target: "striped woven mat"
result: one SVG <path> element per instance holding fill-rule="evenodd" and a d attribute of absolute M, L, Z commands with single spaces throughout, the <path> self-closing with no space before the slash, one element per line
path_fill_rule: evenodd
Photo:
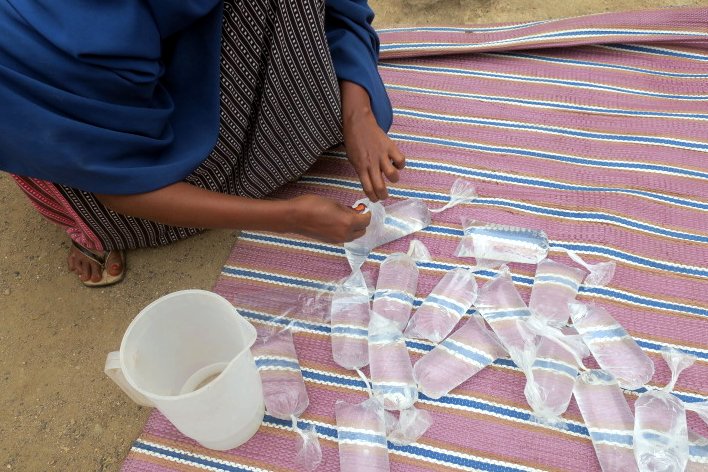
<path fill-rule="evenodd" d="M 658 351 L 664 346 L 674 346 L 697 355 L 697 363 L 681 375 L 675 393 L 686 401 L 708 400 L 708 9 L 676 9 L 660 11 L 596 15 L 564 20 L 472 28 L 406 28 L 381 30 L 381 71 L 396 112 L 391 134 L 409 160 L 400 182 L 391 188 L 392 199 L 417 196 L 435 207 L 445 201 L 451 183 L 460 176 L 473 181 L 481 198 L 435 216 L 432 225 L 415 235 L 429 247 L 435 262 L 422 263 L 417 298 L 418 305 L 446 270 L 472 262 L 452 256 L 461 234 L 460 217 L 546 230 L 552 245 L 550 257 L 572 265 L 561 248 L 572 248 L 592 262 L 614 260 L 618 271 L 608 288 L 582 286 L 579 297 L 606 307 L 656 363 L 652 385 L 665 386 L 670 374 Z M 524 376 L 508 359 L 501 359 L 438 401 L 422 397 L 417 405 L 432 413 L 435 423 L 420 441 L 404 448 L 389 444 L 391 470 L 599 471 L 588 432 L 573 400 L 561 428 L 535 424 L 523 394 Z M 268 323 L 302 297 L 313 296 L 350 272 L 342 248 L 289 235 L 243 232 L 213 289 L 233 302 L 254 324 Z M 123 471 L 208 470 L 294 470 L 295 435 L 284 422 L 267 416 L 258 434 L 243 446 L 228 452 L 209 451 L 179 434 L 164 417 L 155 411 L 123 464 Z M 339 399 L 355 403 L 367 398 L 362 380 L 332 362 L 328 324 L 316 316 L 296 313 L 304 321 L 294 337 L 311 401 L 301 423 L 316 425 L 325 460 L 318 470 L 339 470 L 334 404 Z M 292 197 L 309 191 L 350 204 L 362 196 L 356 176 L 340 152 L 326 154 L 300 181 L 283 189 L 278 197 Z M 388 253 L 405 250 L 411 237 L 377 248 L 363 267 L 375 277 L 379 264 Z M 535 266 L 512 265 L 514 280 L 524 297 L 528 297 Z M 708 447 L 692 445 L 689 471 L 708 470 Z M 407 343 L 414 361 L 432 345 L 414 341 Z M 693 430 L 708 437 L 708 429 L 691 413 L 688 422 Z M 478 283 L 484 283 L 494 272 L 479 272 Z M 631 406 L 637 393 L 626 392 Z"/>

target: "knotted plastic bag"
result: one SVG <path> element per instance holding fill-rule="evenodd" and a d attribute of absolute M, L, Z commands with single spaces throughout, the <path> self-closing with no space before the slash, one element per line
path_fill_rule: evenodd
<path fill-rule="evenodd" d="M 580 285 L 586 273 L 582 270 L 548 259 L 544 259 L 538 264 L 530 297 L 529 308 L 546 323 L 556 326 L 562 326 L 568 323 L 570 316 L 568 304 L 575 300 Z"/>
<path fill-rule="evenodd" d="M 446 273 L 416 311 L 405 331 L 406 337 L 425 339 L 438 343 L 451 332 L 474 302 L 477 296 L 477 286 L 472 269 L 455 268 Z"/>
<path fill-rule="evenodd" d="M 277 418 L 291 420 L 293 429 L 298 435 L 296 462 L 299 468 L 310 471 L 315 469 L 321 463 L 322 455 L 318 439 L 313 427 L 305 430 L 298 427 L 297 417 L 301 415 L 309 405 L 309 399 L 297 356 L 290 327 L 279 331 L 264 329 L 259 329 L 259 335 L 251 349 L 260 375 L 263 388 L 264 402 L 268 414 Z"/>
<path fill-rule="evenodd" d="M 388 440 L 392 443 L 399 446 L 404 446 L 409 445 L 417 441 L 429 428 L 433 422 L 432 416 L 426 411 L 411 406 L 410 408 L 400 411 L 398 419 L 391 411 L 386 411 L 385 415 Z"/>
<path fill-rule="evenodd" d="M 396 239 L 393 233 L 387 231 L 384 222 L 386 215 L 386 211 L 381 203 L 377 202 L 372 202 L 367 199 L 362 199 L 354 203 L 354 208 L 364 207 L 366 212 L 371 214 L 370 222 L 364 235 L 353 241 L 344 244 L 345 254 L 353 272 L 357 272 L 361 267 L 372 250 L 381 245 Z"/>
<path fill-rule="evenodd" d="M 503 267 L 499 274 L 484 285 L 479 291 L 475 306 L 492 329 L 517 365 L 521 362 L 520 354 L 524 351 L 526 344 L 533 341 L 535 335 L 527 326 L 525 322 L 531 315 L 530 311 L 513 284 L 511 275 L 507 268 Z"/>
<path fill-rule="evenodd" d="M 303 413 L 309 404 L 308 397 L 292 337 L 292 332 L 290 327 L 279 331 L 259 330 L 259 335 L 251 349 L 257 367 L 260 375 L 263 388 L 264 401 L 268 414 L 277 418 L 290 420 L 292 415 L 299 416 Z"/>
<path fill-rule="evenodd" d="M 340 472 L 386 472 L 390 470 L 386 432 L 386 424 L 383 406 L 374 398 L 370 398 L 359 404 L 351 404 L 341 401 L 335 402 L 335 411 L 339 448 Z"/>
<path fill-rule="evenodd" d="M 516 262 L 532 264 L 537 264 L 547 256 L 549 248 L 547 236 L 543 231 L 498 224 L 481 222 L 467 218 L 462 220 L 463 236 L 456 250 L 456 257 L 475 257 L 478 265 L 492 267 L 505 262 Z"/>
<path fill-rule="evenodd" d="M 300 428 L 296 417 L 292 415 L 292 428 L 298 434 L 297 451 L 295 459 L 296 464 L 301 470 L 314 471 L 322 462 L 322 453 L 321 448 L 314 425 L 310 425 L 305 428 Z"/>
<path fill-rule="evenodd" d="M 521 356 L 522 361 L 520 367 L 524 372 L 527 378 L 524 393 L 529 404 L 532 408 L 536 419 L 543 423 L 558 425 L 561 421 L 560 416 L 567 410 L 578 373 L 584 368 L 582 359 L 590 354 L 578 335 L 566 335 L 558 329 L 546 324 L 535 315 L 527 319 L 526 324 L 536 335 L 535 342 L 527 345 Z"/>
<path fill-rule="evenodd" d="M 605 370 L 587 370 L 577 377 L 573 393 L 585 423 L 589 431 L 596 454 L 601 467 L 604 472 L 634 472 L 638 470 L 632 449 L 633 439 L 634 418 L 620 387 L 614 376 Z"/>
<path fill-rule="evenodd" d="M 583 340 L 601 367 L 615 376 L 622 388 L 635 389 L 642 387 L 652 378 L 654 371 L 654 365 L 652 361 L 618 322 L 603 308 L 593 303 L 584 304 L 580 303 L 573 303 L 569 305 L 574 328 L 579 332 Z"/>
<path fill-rule="evenodd" d="M 683 471 L 687 464 L 689 455 L 688 430 L 684 405 L 680 399 L 671 393 L 681 372 L 692 365 L 695 361 L 695 356 L 687 354 L 672 348 L 664 348 L 662 352 L 662 356 L 671 369 L 672 376 L 668 385 L 660 390 L 650 390 L 640 394 L 635 403 L 634 444 L 634 453 L 640 472 L 673 471 Z"/>
<path fill-rule="evenodd" d="M 372 311 L 369 327 L 369 349 L 370 373 L 374 397 L 378 399 L 387 410 L 404 410 L 412 406 L 418 400 L 418 393 L 413 375 L 412 363 L 403 336 L 396 323 Z"/>
<path fill-rule="evenodd" d="M 408 409 L 398 411 L 398 418 L 394 412 L 385 410 L 384 415 L 387 439 L 394 444 L 401 446 L 412 444 L 422 437 L 432 424 L 433 420 L 431 415 L 427 411 L 419 409 L 411 405 Z M 361 371 L 357 371 L 364 382 L 370 397 L 374 399 L 374 395 L 367 378 Z"/>
<path fill-rule="evenodd" d="M 423 200 L 417 199 L 405 199 L 385 207 L 380 203 L 373 203 L 367 199 L 358 200 L 354 206 L 364 206 L 371 214 L 371 220 L 364 235 L 357 239 L 344 245 L 346 255 L 351 267 L 354 272 L 361 266 L 374 248 L 416 232 L 430 225 L 432 218 L 431 213 L 442 211 L 460 204 L 474 200 L 476 196 L 473 185 L 464 179 L 457 179 L 451 187 L 450 202 L 440 209 L 430 210 Z"/>
<path fill-rule="evenodd" d="M 572 260 L 586 269 L 589 273 L 585 279 L 584 283 L 587 285 L 596 286 L 606 286 L 613 278 L 616 268 L 615 262 L 611 261 L 606 261 L 595 264 L 590 264 L 584 261 L 575 251 L 563 248 L 564 250 Z"/>
<path fill-rule="evenodd" d="M 500 357 L 505 356 L 506 352 L 494 334 L 484 326 L 484 322 L 478 315 L 473 315 L 459 328 L 455 332 L 418 360 L 414 366 L 414 377 L 417 383 L 419 391 L 431 398 L 437 399 L 445 395 Z"/>
<path fill-rule="evenodd" d="M 357 270 L 346 280 L 337 287 L 333 295 L 330 308 L 331 337 L 333 360 L 344 368 L 354 370 L 359 369 L 369 363 L 368 350 L 368 327 L 370 316 L 370 297 L 368 287 L 362 271 Z"/>
<path fill-rule="evenodd" d="M 441 208 L 433 209 L 429 210 L 433 213 L 438 213 L 454 207 L 460 204 L 467 203 L 474 201 L 477 197 L 475 189 L 471 182 L 461 178 L 457 178 L 453 183 L 450 189 L 450 201 Z"/>
<path fill-rule="evenodd" d="M 395 253 L 388 256 L 381 265 L 374 295 L 372 310 L 378 314 L 396 323 L 401 332 L 408 323 L 416 292 L 418 281 L 418 270 L 416 260 L 430 260 L 430 254 L 422 243 L 417 240 L 413 240 L 410 245 L 408 254 Z"/>

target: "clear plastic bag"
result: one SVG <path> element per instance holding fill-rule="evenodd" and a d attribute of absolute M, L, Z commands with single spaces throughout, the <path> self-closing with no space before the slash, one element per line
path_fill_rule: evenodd
<path fill-rule="evenodd" d="M 396 202 L 386 207 L 386 215 L 384 219 L 384 225 L 382 229 L 382 240 L 386 242 L 390 242 L 421 230 L 430 225 L 432 220 L 430 210 L 423 200 L 413 198 Z"/>
<path fill-rule="evenodd" d="M 399 446 L 404 446 L 409 445 L 417 441 L 429 428 L 433 422 L 432 416 L 426 411 L 411 406 L 410 408 L 400 411 L 398 419 L 392 412 L 386 411 L 385 415 L 388 440 L 392 443 Z"/>
<path fill-rule="evenodd" d="M 419 199 L 408 199 L 399 201 L 385 208 L 380 202 L 373 203 L 366 199 L 356 201 L 355 206 L 364 205 L 372 215 L 370 223 L 364 235 L 356 240 L 344 244 L 345 253 L 353 271 L 357 270 L 361 267 L 371 251 L 377 247 L 414 233 L 430 225 L 431 221 L 431 214 L 425 203 Z"/>
<path fill-rule="evenodd" d="M 366 199 L 359 200 L 355 203 L 355 207 L 363 205 L 371 214 L 371 220 L 365 234 L 361 237 L 344 245 L 346 255 L 353 272 L 360 268 L 372 250 L 377 247 L 416 232 L 430 225 L 432 217 L 431 211 L 423 200 L 413 198 L 399 201 L 391 205 L 385 207 L 380 203 L 373 203 Z M 451 187 L 450 202 L 443 207 L 432 212 L 439 212 L 463 203 L 472 201 L 476 196 L 473 185 L 463 179 L 457 179 Z"/>
<path fill-rule="evenodd" d="M 279 286 L 275 287 L 271 284 L 255 284 L 238 285 L 230 297 L 233 301 L 235 308 L 249 317 L 255 318 L 256 323 L 284 328 L 293 321 L 295 326 L 302 321 L 322 322 L 328 317 L 331 305 L 331 284 L 325 283 L 305 289 L 287 286 Z"/>
<path fill-rule="evenodd" d="M 427 411 L 418 409 L 412 406 L 404 410 L 400 410 L 398 418 L 393 412 L 384 409 L 384 416 L 386 435 L 389 441 L 397 445 L 408 445 L 417 441 L 429 428 L 433 423 L 432 417 Z M 370 399 L 376 401 L 380 404 L 380 400 L 375 397 L 368 380 L 361 370 L 357 370 L 357 372 L 366 385 Z"/>
<path fill-rule="evenodd" d="M 369 339 L 368 339 L 371 381 L 374 397 L 378 399 L 387 410 L 404 410 L 411 407 L 418 400 L 418 393 L 413 375 L 412 363 L 403 336 L 396 323 L 373 312 L 369 325 Z"/>
<path fill-rule="evenodd" d="M 456 257 L 475 257 L 479 266 L 493 266 L 497 263 L 510 262 L 537 264 L 547 256 L 549 248 L 547 236 L 543 231 L 498 224 L 481 222 L 465 218 L 462 220 L 463 236 L 456 250 Z"/>
<path fill-rule="evenodd" d="M 369 363 L 368 350 L 368 326 L 370 318 L 370 298 L 368 286 L 362 272 L 357 270 L 346 280 L 337 287 L 333 295 L 330 308 L 331 338 L 333 359 L 338 364 L 347 369 L 355 370 L 361 368 Z"/>
<path fill-rule="evenodd" d="M 593 303 L 585 304 L 577 302 L 569 305 L 574 328 L 579 332 L 583 340 L 588 347 L 602 369 L 606 370 L 616 377 L 621 387 L 629 389 L 638 389 L 647 383 L 652 377 L 654 373 L 654 365 L 652 361 L 618 322 L 603 308 Z"/>
<path fill-rule="evenodd" d="M 252 353 L 261 378 L 265 406 L 268 414 L 277 418 L 291 420 L 293 429 L 298 435 L 296 463 L 300 469 L 310 471 L 318 467 L 322 459 L 322 455 L 318 438 L 313 428 L 305 430 L 300 429 L 297 423 L 297 418 L 305 411 L 309 404 L 309 399 L 300 367 L 292 335 L 292 324 L 286 328 L 279 330 L 271 330 L 262 328 L 257 331 L 259 335 L 251 348 Z"/>
<path fill-rule="evenodd" d="M 538 264 L 530 297 L 529 308 L 547 323 L 556 326 L 562 326 L 568 323 L 570 316 L 568 304 L 575 300 L 580 285 L 586 273 L 582 270 L 548 259 L 544 259 Z"/>
<path fill-rule="evenodd" d="M 582 359 L 590 354 L 578 335 L 567 335 L 555 328 L 546 324 L 536 316 L 532 316 L 526 321 L 527 325 L 537 336 L 533 345 L 527 345 L 522 355 L 522 362 L 520 367 L 526 375 L 527 379 L 524 392 L 527 400 L 532 409 L 537 420 L 547 424 L 559 424 L 561 420 L 561 415 L 567 410 L 578 373 L 584 368 Z"/>
<path fill-rule="evenodd" d="M 369 254 L 374 248 L 386 243 L 395 239 L 386 240 L 387 235 L 385 231 L 384 222 L 386 215 L 386 211 L 381 203 L 377 202 L 375 203 L 371 202 L 367 199 L 358 200 L 354 205 L 355 208 L 363 205 L 371 215 L 370 223 L 364 235 L 353 241 L 344 244 L 345 254 L 353 272 L 357 272 L 361 267 L 367 258 Z"/>
<path fill-rule="evenodd" d="M 425 339 L 438 343 L 451 332 L 474 302 L 477 296 L 477 286 L 472 269 L 455 268 L 446 273 L 416 311 L 405 331 L 406 337 Z"/>
<path fill-rule="evenodd" d="M 455 332 L 418 360 L 414 366 L 414 377 L 417 383 L 419 391 L 431 398 L 437 399 L 445 395 L 500 357 L 505 356 L 506 352 L 494 334 L 484 326 L 484 322 L 480 317 L 473 315 L 459 328 Z"/>
<path fill-rule="evenodd" d="M 335 402 L 335 411 L 339 448 L 340 472 L 386 472 L 390 470 L 386 432 L 386 423 L 383 408 L 379 401 L 374 398 L 369 398 L 363 402 L 354 405 L 341 401 Z"/>
<path fill-rule="evenodd" d="M 429 210 L 433 213 L 439 213 L 456 206 L 460 204 L 472 202 L 477 198 L 476 190 L 471 182 L 461 178 L 457 178 L 453 183 L 450 190 L 450 201 L 441 208 L 433 209 Z"/>
<path fill-rule="evenodd" d="M 525 322 L 532 314 L 514 286 L 511 275 L 507 268 L 503 267 L 499 274 L 480 288 L 475 306 L 494 332 L 515 363 L 519 365 L 521 361 L 521 354 L 528 343 L 533 343 L 535 335 L 527 326 Z"/>
<path fill-rule="evenodd" d="M 261 378 L 266 409 L 271 416 L 282 419 L 291 419 L 291 415 L 300 416 L 310 404 L 293 341 L 292 332 L 289 328 L 275 332 L 271 332 L 257 338 L 251 349 L 257 367 Z"/>
<path fill-rule="evenodd" d="M 684 471 L 688 458 L 688 451 L 686 414 L 682 402 L 672 394 L 660 391 L 652 391 L 642 394 L 635 403 L 635 433 L 634 437 L 635 451 L 635 458 L 641 472 L 670 471 Z"/>
<path fill-rule="evenodd" d="M 634 444 L 634 452 L 638 467 L 641 472 L 669 471 L 683 471 L 687 464 L 689 455 L 688 434 L 688 429 L 684 405 L 679 398 L 670 393 L 673 389 L 680 373 L 695 362 L 696 357 L 674 349 L 663 349 L 662 355 L 672 371 L 672 379 L 665 388 L 660 390 L 651 390 L 640 394 L 635 403 Z"/>
<path fill-rule="evenodd" d="M 374 296 L 372 310 L 378 314 L 396 323 L 397 327 L 402 331 L 408 323 L 416 292 L 418 281 L 418 269 L 415 261 L 421 257 L 430 259 L 430 255 L 423 244 L 414 239 L 407 254 L 395 253 L 388 256 L 381 265 L 379 272 L 376 289 Z"/>
<path fill-rule="evenodd" d="M 585 423 L 589 431 L 596 454 L 601 467 L 604 472 L 634 472 L 638 470 L 632 449 L 633 439 L 634 418 L 631 410 L 617 381 L 613 375 L 603 370 L 587 370 L 577 377 L 573 393 Z"/>
<path fill-rule="evenodd" d="M 295 462 L 298 468 L 302 470 L 311 471 L 315 470 L 322 462 L 322 453 L 321 448 L 314 425 L 309 425 L 306 429 L 301 429 L 297 423 L 297 419 L 293 415 L 292 422 L 293 430 L 298 434 L 297 451 L 295 458 Z"/>
<path fill-rule="evenodd" d="M 614 276 L 616 265 L 614 261 L 606 261 L 595 264 L 590 264 L 586 262 L 574 251 L 568 249 L 564 249 L 565 251 L 572 260 L 586 269 L 589 273 L 585 279 L 584 283 L 587 285 L 596 286 L 607 286 Z"/>

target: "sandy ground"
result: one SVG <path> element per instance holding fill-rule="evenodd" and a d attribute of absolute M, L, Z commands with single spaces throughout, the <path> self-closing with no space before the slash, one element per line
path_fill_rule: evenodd
<path fill-rule="evenodd" d="M 0 286 L 0 465 L 0 470 L 41 471 L 110 471 L 118 469 L 132 442 L 140 432 L 150 410 L 133 405 L 102 373 L 106 354 L 118 348 L 124 330 L 135 315 L 152 300 L 172 291 L 188 288 L 211 288 L 236 238 L 234 231 L 213 231 L 169 247 L 129 253 L 129 271 L 124 282 L 112 288 L 86 290 L 66 269 L 67 238 L 61 230 L 45 222 L 36 214 L 8 175 L 0 172 Z M 370 0 L 377 13 L 376 26 L 482 23 L 536 20 L 610 11 L 689 5 L 708 6 L 708 0 L 440 0 Z"/>

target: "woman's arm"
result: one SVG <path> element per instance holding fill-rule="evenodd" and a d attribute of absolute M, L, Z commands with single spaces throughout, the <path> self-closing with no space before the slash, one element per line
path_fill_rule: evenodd
<path fill-rule="evenodd" d="M 326 242 L 339 243 L 350 241 L 363 235 L 370 219 L 369 213 L 363 215 L 332 200 L 314 195 L 307 195 L 288 200 L 259 200 L 213 192 L 180 181 L 152 192 L 130 195 L 97 195 L 98 199 L 108 208 L 120 214 L 151 220 L 159 223 L 176 226 L 203 228 L 222 228 L 244 230 L 261 230 L 279 232 L 294 232 Z"/>
<path fill-rule="evenodd" d="M 392 182 L 398 181 L 398 170 L 404 167 L 406 160 L 386 133 L 392 122 L 392 108 L 377 68 L 379 41 L 377 35 L 371 24 L 375 15 L 365 0 L 326 0 L 325 28 L 335 71 L 340 83 L 343 115 L 344 141 L 348 158 L 360 178 L 364 192 L 373 201 L 388 198 L 384 176 Z"/>

